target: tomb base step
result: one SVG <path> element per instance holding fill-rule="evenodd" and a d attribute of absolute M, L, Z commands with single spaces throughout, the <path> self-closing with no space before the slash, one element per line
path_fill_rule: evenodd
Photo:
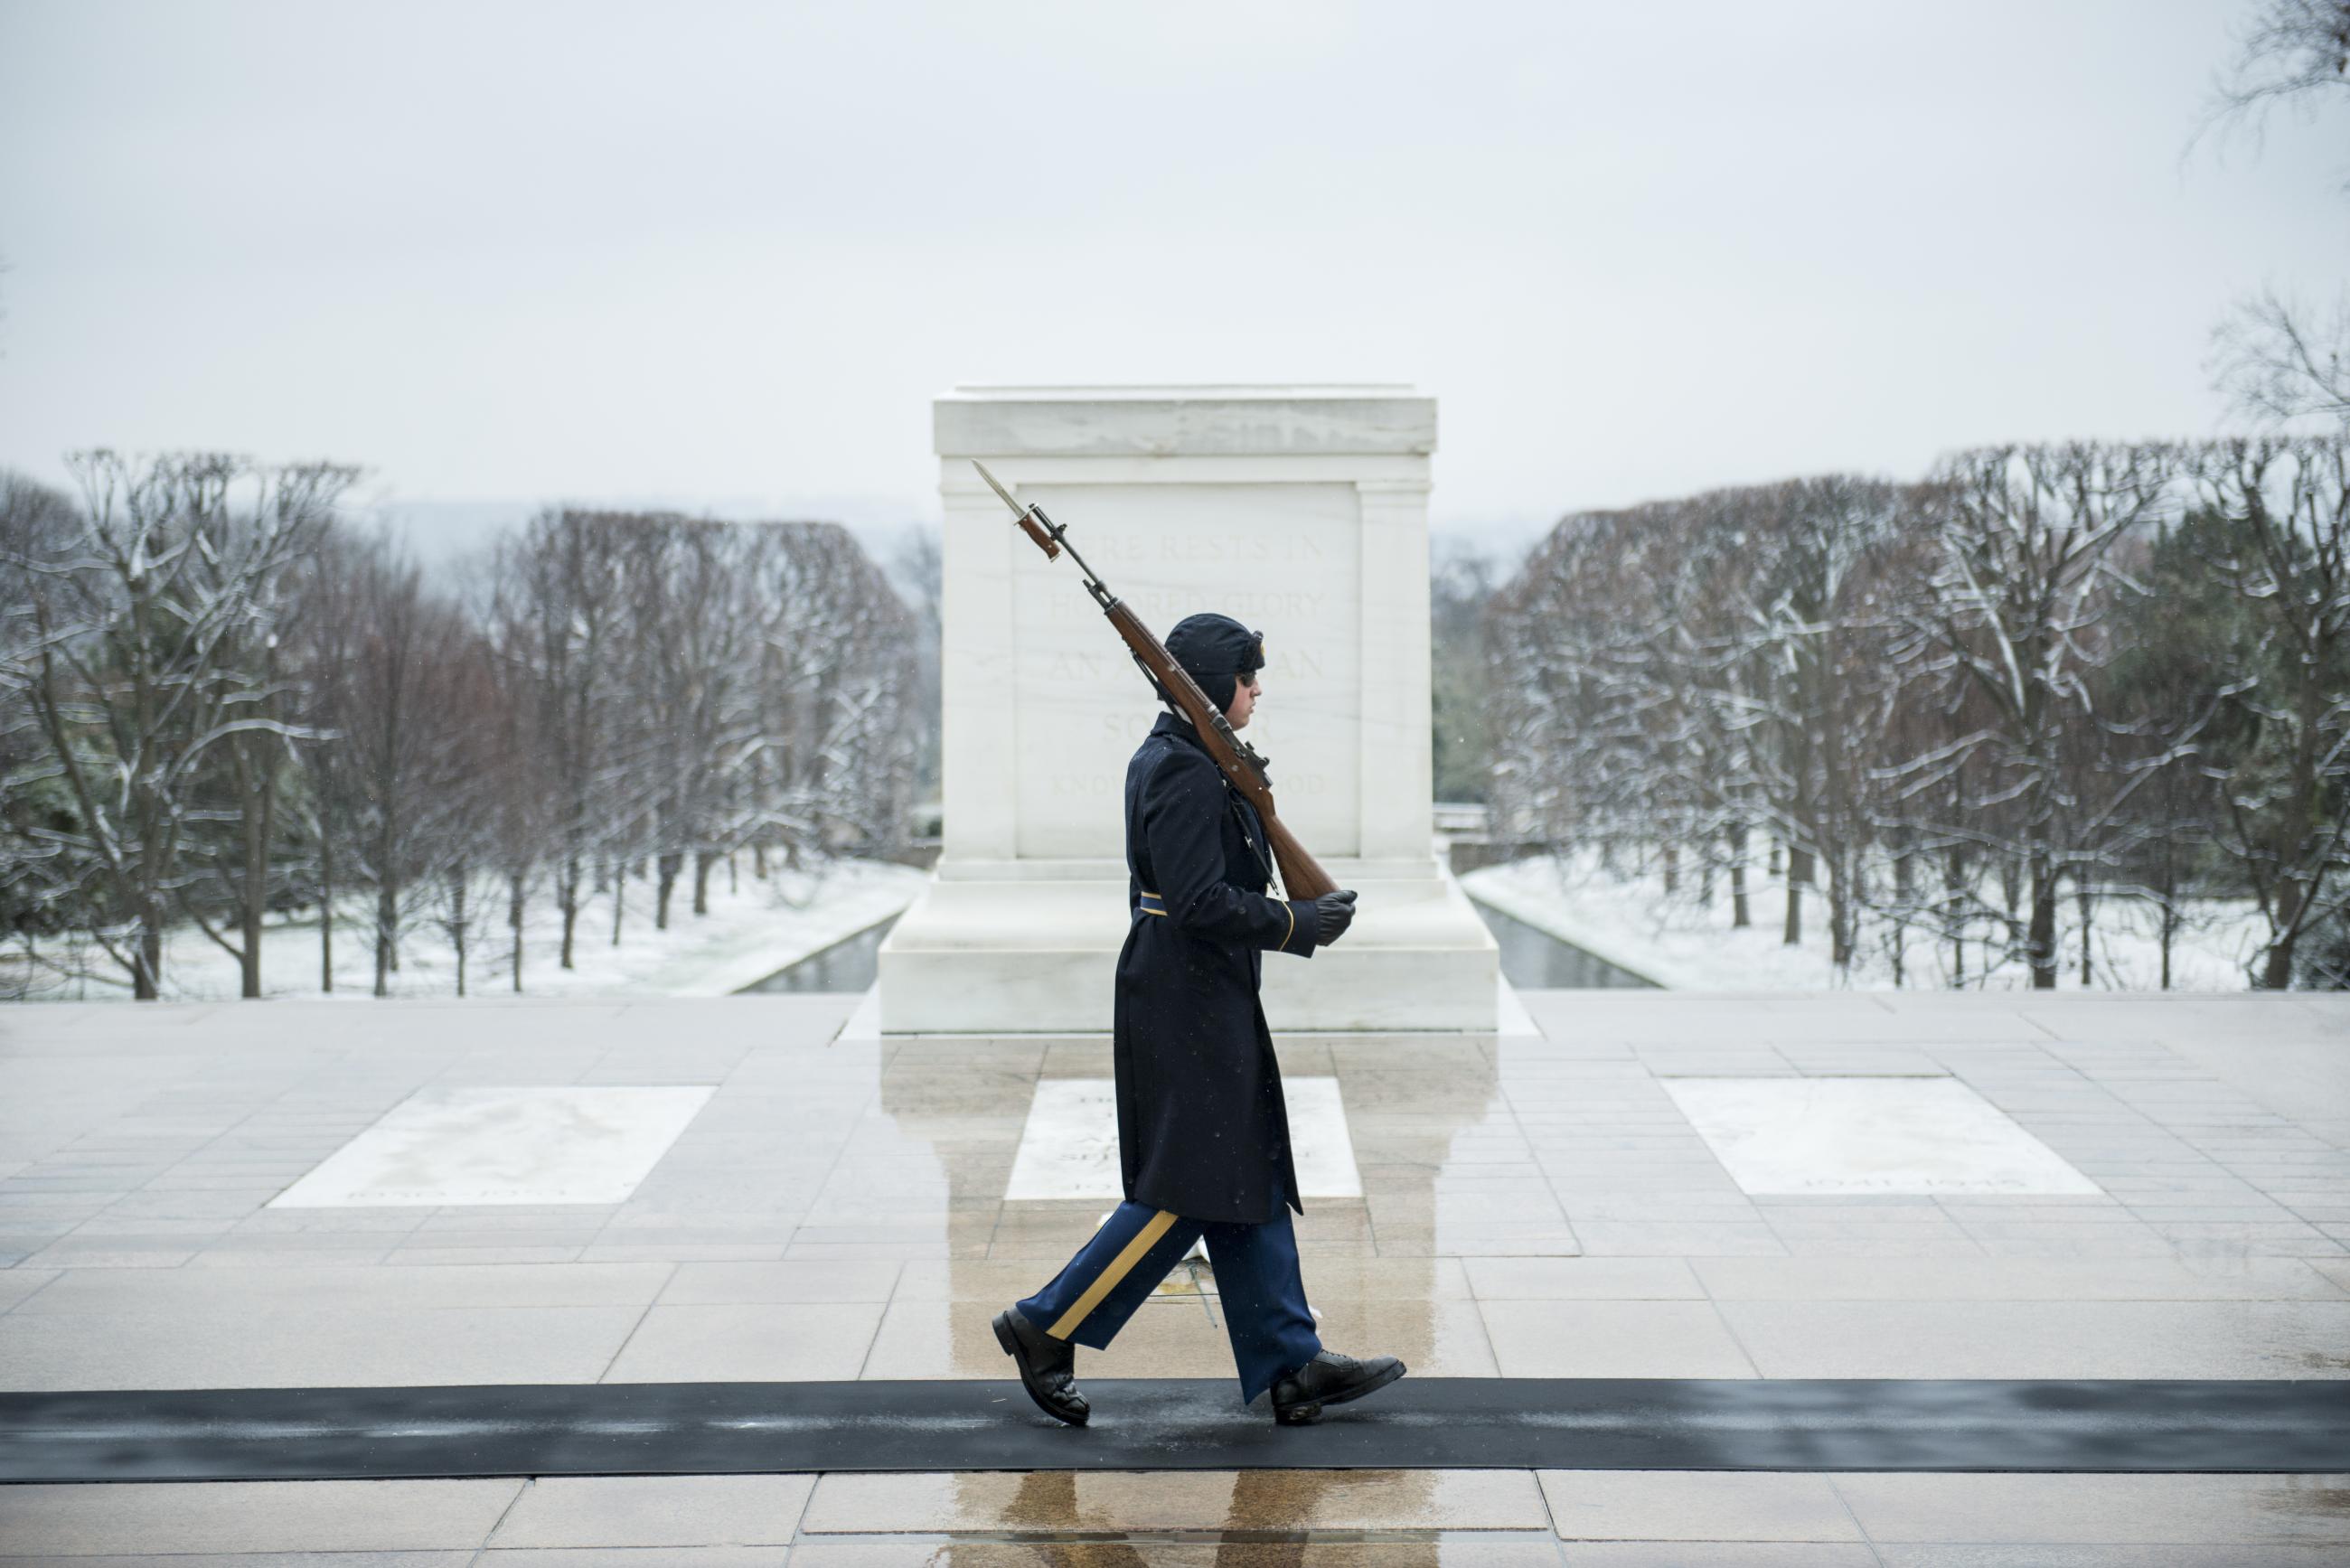
<path fill-rule="evenodd" d="M 1113 966 L 1130 923 L 1124 879 L 977 880 L 942 874 L 908 909 L 878 953 L 879 1029 L 885 1033 L 1097 1033 L 1112 1028 Z M 1303 961 L 1273 952 L 1264 957 L 1263 996 L 1268 1023 L 1274 1031 L 1492 1033 L 1498 1028 L 1499 954 L 1491 934 L 1456 883 L 1433 874 L 1411 877 L 1340 879 L 1360 893 L 1357 918 L 1342 941 Z"/>

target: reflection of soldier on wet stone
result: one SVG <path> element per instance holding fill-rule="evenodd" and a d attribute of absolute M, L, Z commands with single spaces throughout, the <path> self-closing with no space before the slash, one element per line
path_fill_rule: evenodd
<path fill-rule="evenodd" d="M 1191 720 L 1176 710 L 1159 717 L 1128 767 L 1125 814 L 1131 925 L 1116 967 L 1114 1056 L 1124 1201 L 1049 1284 L 995 1317 L 995 1333 L 1033 1398 L 1050 1416 L 1081 1426 L 1090 1411 L 1075 1381 L 1075 1346 L 1104 1348 L 1193 1244 L 1205 1238 L 1245 1401 L 1270 1390 L 1276 1421 L 1296 1426 L 1396 1381 L 1406 1368 L 1392 1356 L 1359 1361 L 1322 1348 L 1305 1297 L 1290 1211 L 1301 1209 L 1277 1062 L 1258 994 L 1264 951 L 1307 958 L 1345 933 L 1354 915 L 1352 891 L 1287 902 L 1267 896 L 1273 864 L 1260 815 L 1224 777 Z M 1262 692 L 1263 638 L 1222 615 L 1192 615 L 1170 632 L 1165 649 L 1239 730 Z"/>

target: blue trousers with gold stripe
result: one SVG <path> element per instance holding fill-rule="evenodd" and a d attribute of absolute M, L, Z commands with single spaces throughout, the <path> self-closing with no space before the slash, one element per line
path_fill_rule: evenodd
<path fill-rule="evenodd" d="M 1205 1236 L 1244 1401 L 1253 1400 L 1285 1373 L 1311 1360 L 1322 1348 L 1306 1303 L 1289 1212 L 1263 1224 L 1201 1222 L 1128 1200 L 1119 1207 L 1054 1280 L 1036 1294 L 1017 1303 L 1022 1315 L 1054 1336 L 1102 1349 L 1201 1236 Z"/>

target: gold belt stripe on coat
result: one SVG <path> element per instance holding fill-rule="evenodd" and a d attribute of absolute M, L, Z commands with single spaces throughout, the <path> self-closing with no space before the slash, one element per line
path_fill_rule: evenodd
<path fill-rule="evenodd" d="M 1065 1340 L 1168 1231 L 1179 1216 L 1164 1210 L 1155 1213 L 1069 1308 L 1046 1331 L 1053 1337 Z"/>
<path fill-rule="evenodd" d="M 1142 891 L 1139 895 L 1139 913 L 1169 918 L 1170 913 L 1159 894 Z M 1294 907 L 1284 900 L 1283 906 L 1288 919 L 1288 928 L 1279 946 L 1285 950 L 1287 943 L 1295 936 L 1295 918 Z"/>

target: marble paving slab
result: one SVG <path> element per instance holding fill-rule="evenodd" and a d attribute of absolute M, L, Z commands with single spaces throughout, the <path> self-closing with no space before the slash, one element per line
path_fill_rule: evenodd
<path fill-rule="evenodd" d="M 624 1201 L 715 1092 L 711 1085 L 619 1086 L 463 1086 L 422 1090 L 401 1103 L 269 1202 L 271 1209 L 530 1204 L 613 1204 Z"/>
<path fill-rule="evenodd" d="M 1097 1078 L 1046 1078 L 1038 1081 L 1004 1195 L 1007 1200 L 1105 1199 L 1114 1202 L 1123 1198 L 1113 1080 Z M 1360 1198 L 1363 1191 L 1336 1078 L 1329 1076 L 1284 1077 L 1284 1088 L 1301 1197 L 1310 1198 Z"/>
<path fill-rule="evenodd" d="M 1659 1082 L 1742 1190 L 1751 1195 L 1907 1194 L 2099 1195 L 2097 1185 L 1963 1083 L 1951 1078 L 1695 1077 Z"/>

